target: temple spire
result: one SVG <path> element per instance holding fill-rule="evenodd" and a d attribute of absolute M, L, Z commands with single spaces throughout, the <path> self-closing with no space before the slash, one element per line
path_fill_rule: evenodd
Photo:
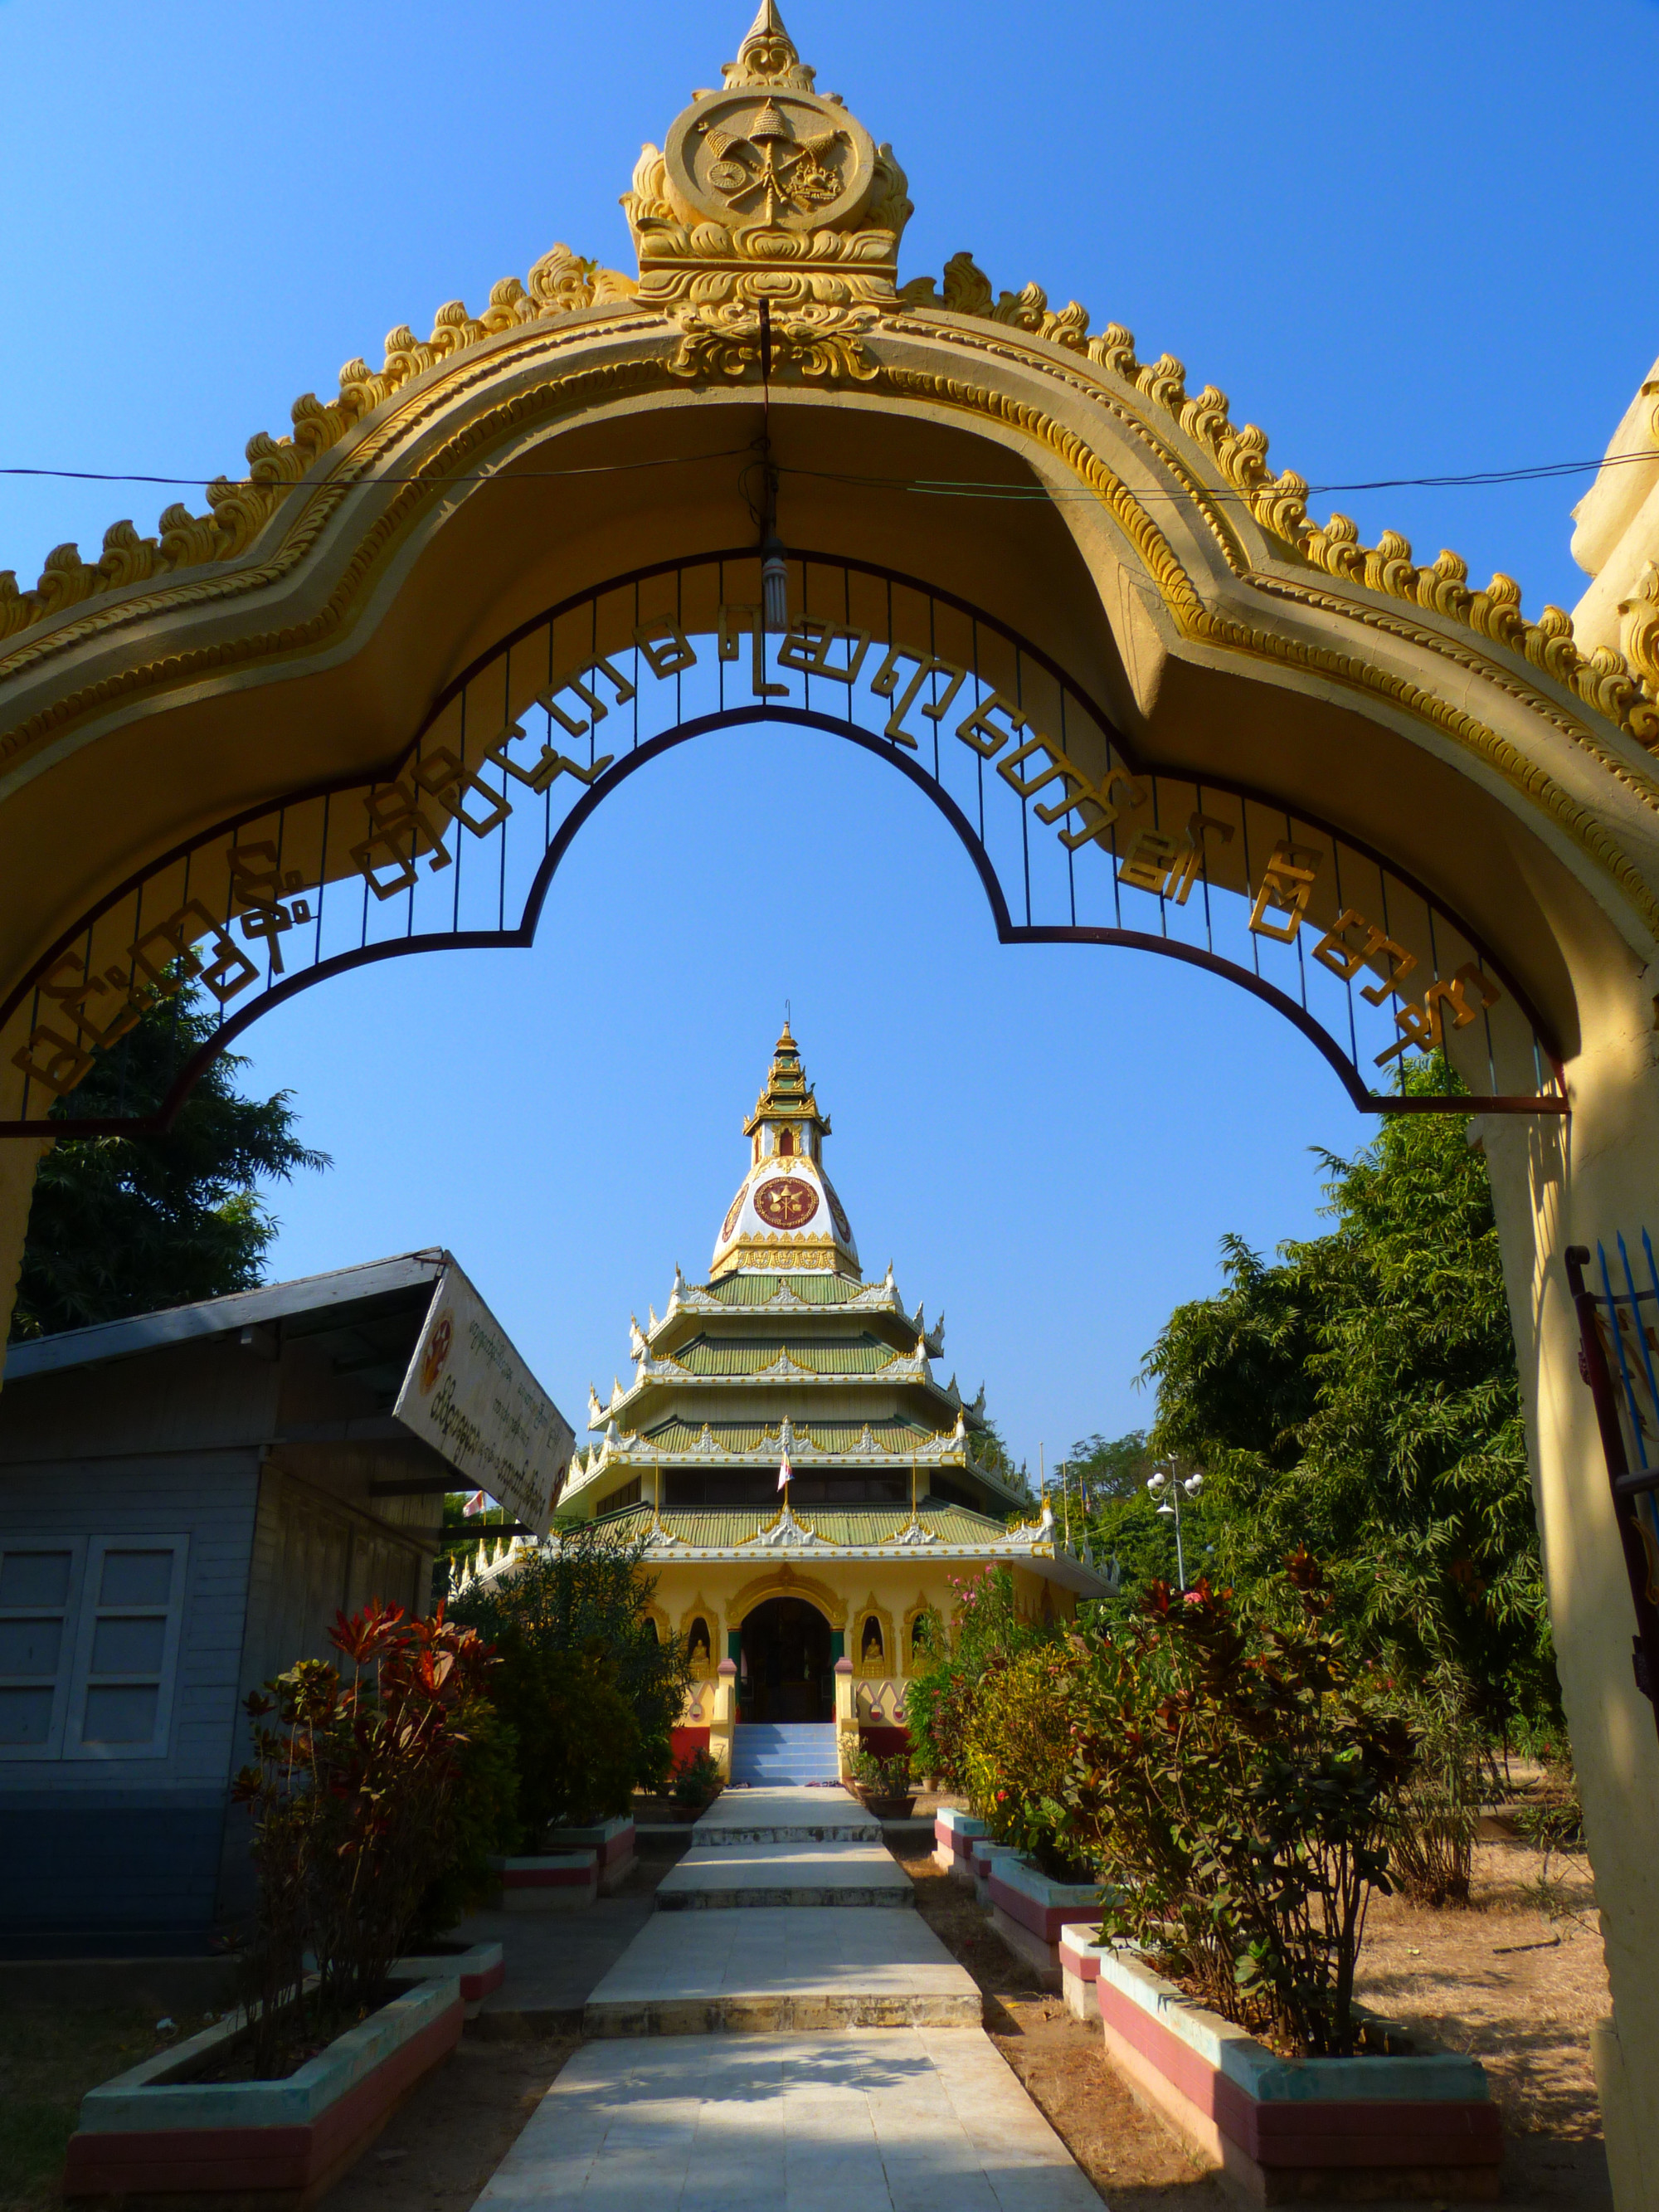
<path fill-rule="evenodd" d="M 757 1099 L 754 1113 L 744 1125 L 744 1134 L 752 1136 L 764 1122 L 781 1120 L 816 1125 L 822 1135 L 830 1133 L 830 1118 L 819 1112 L 815 1097 L 805 1079 L 799 1051 L 787 1019 L 778 1039 L 767 1079 Z"/>

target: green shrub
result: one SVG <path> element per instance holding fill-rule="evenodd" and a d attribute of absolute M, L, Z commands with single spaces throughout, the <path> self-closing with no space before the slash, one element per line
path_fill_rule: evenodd
<path fill-rule="evenodd" d="M 449 1863 L 422 1896 L 410 1943 L 417 1952 L 424 1942 L 441 1939 L 469 1912 L 489 1902 L 500 1885 L 490 1860 L 514 1851 L 522 1833 L 517 1814 L 519 1784 L 517 1735 L 488 1696 L 475 1698 L 463 1710 L 462 1724 L 465 1732 L 453 1813 Z"/>
<path fill-rule="evenodd" d="M 1317 1564 L 1299 1552 L 1266 1592 L 1273 1611 L 1249 1621 L 1204 1580 L 1181 1598 L 1155 1583 L 1138 1618 L 1095 1638 L 1073 1637 L 1059 1684 L 1075 1734 L 1063 1839 L 1094 1863 L 1109 1892 L 1105 1923 L 1227 2016 L 1305 2055 L 1348 2055 L 1356 2045 L 1352 1982 L 1370 1894 L 1389 1889 L 1387 1832 L 1394 1799 L 1413 1771 L 1413 1737 L 1380 1675 L 1355 1660 L 1333 1622 L 1331 1595 Z"/>
<path fill-rule="evenodd" d="M 641 1733 L 634 1710 L 616 1683 L 613 1662 L 597 1647 L 571 1654 L 541 1648 L 520 1629 L 505 1632 L 491 1697 L 515 1738 L 518 1768 L 518 1808 L 522 1837 L 533 1851 L 549 1826 L 589 1826 L 619 1815 L 629 1809 L 640 1762 Z"/>
<path fill-rule="evenodd" d="M 965 1793 L 969 1788 L 967 1759 L 975 1709 L 985 1678 L 1024 1650 L 1056 1641 L 1058 1627 L 1030 1622 L 1018 1613 L 1011 1572 L 996 1566 L 969 1580 L 952 1578 L 958 1605 L 948 1631 L 936 1614 L 929 1614 L 923 1645 L 929 1660 L 907 1687 L 906 1711 L 915 1768 L 937 1777 L 949 1790 Z"/>
<path fill-rule="evenodd" d="M 1416 1755 L 1412 1771 L 1395 1796 L 1389 1825 L 1390 1865 L 1401 1887 L 1413 1902 L 1434 1907 L 1468 1903 L 1474 1849 L 1482 1806 L 1490 1795 L 1493 1766 L 1488 1741 L 1469 1712 L 1468 1686 L 1457 1668 L 1443 1662 L 1427 1679 L 1403 1687 L 1401 1704 L 1415 1740 Z"/>
<path fill-rule="evenodd" d="M 548 1543 L 516 1559 L 508 1568 L 469 1588 L 453 1615 L 476 1627 L 511 1659 L 521 1688 L 531 1654 L 550 1668 L 546 1693 L 555 1695 L 559 1665 L 603 1663 L 608 1682 L 627 1707 L 630 1721 L 623 1732 L 634 1762 L 628 1789 L 659 1787 L 670 1763 L 670 1733 L 680 1722 L 690 1677 L 685 1653 L 678 1641 L 660 1642 L 647 1609 L 655 1583 L 641 1571 L 643 1543 L 623 1544 L 586 1522 L 560 1528 Z M 549 1796 L 617 1795 L 610 1783 L 577 1783 L 563 1794 L 545 1777 L 545 1754 L 532 1748 L 529 1733 L 545 1740 L 544 1723 L 516 1689 L 502 1711 L 520 1734 L 520 1820 L 534 1835 L 550 1817 L 539 1808 Z M 584 1759 L 595 1755 L 581 1746 L 582 1729 L 576 1725 L 573 1739 Z"/>
<path fill-rule="evenodd" d="M 701 1747 L 686 1753 L 672 1770 L 672 1783 L 674 1802 L 683 1806 L 701 1808 L 711 1801 L 721 1787 L 725 1778 L 717 1760 L 707 1747 Z"/>

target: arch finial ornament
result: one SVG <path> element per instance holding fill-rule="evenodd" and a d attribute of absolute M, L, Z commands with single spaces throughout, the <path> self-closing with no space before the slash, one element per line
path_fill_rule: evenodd
<path fill-rule="evenodd" d="M 763 305 L 776 352 L 805 375 L 872 379 L 877 372 L 861 342 L 882 309 L 896 305 L 897 246 L 911 210 L 903 174 L 887 145 L 878 147 L 837 96 L 817 92 L 814 70 L 802 63 L 772 0 L 764 1 L 719 90 L 699 92 L 670 128 L 662 149 L 645 146 L 623 204 L 640 258 L 640 301 L 668 313 L 684 333 L 672 369 L 681 376 L 750 374 L 759 367 Z"/>

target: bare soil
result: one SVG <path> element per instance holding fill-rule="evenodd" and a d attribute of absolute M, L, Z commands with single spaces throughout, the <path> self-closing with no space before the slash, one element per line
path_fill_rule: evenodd
<path fill-rule="evenodd" d="M 327 2212 L 468 2212 L 580 2040 L 574 2035 L 513 2040 L 483 2039 L 469 2032 L 449 2060 L 423 2081 L 392 2118 L 379 2139 L 323 2200 Z"/>
<path fill-rule="evenodd" d="M 1589 2028 L 1612 2008 L 1588 1861 L 1559 1854 L 1547 1861 L 1522 1842 L 1477 1844 L 1469 1908 L 1431 1910 L 1394 1898 L 1373 1899 L 1358 1977 L 1358 1992 L 1365 2003 L 1449 2048 L 1480 2057 L 1502 2111 L 1506 2141 L 1505 2202 L 1585 2209 L 1612 2205 L 1589 2047 Z"/>
<path fill-rule="evenodd" d="M 1444 2046 L 1480 2057 L 1503 2112 L 1506 2148 L 1500 2200 L 1516 2212 L 1593 2212 L 1612 2205 L 1589 2051 L 1589 2029 L 1611 2006 L 1585 1862 L 1552 1861 L 1547 1893 L 1536 1888 L 1542 1861 L 1520 1844 L 1478 1846 L 1470 1909 L 1432 1911 L 1392 1899 L 1375 1899 L 1358 1981 L 1363 2000 Z M 1098 2192 L 1118 2212 L 1221 2212 L 1233 2203 L 1164 2123 L 1141 2104 L 1105 2056 L 1097 2024 L 1078 2021 L 997 1936 L 968 1888 L 941 1875 L 931 1859 L 906 1860 L 923 1916 L 986 1994 L 988 2033 Z"/>

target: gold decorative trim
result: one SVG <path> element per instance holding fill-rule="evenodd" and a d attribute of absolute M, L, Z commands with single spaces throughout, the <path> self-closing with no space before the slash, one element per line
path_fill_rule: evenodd
<path fill-rule="evenodd" d="M 662 319 L 653 315 L 605 327 L 611 334 L 646 331 L 664 340 L 662 352 L 635 361 L 602 363 L 565 372 L 536 391 L 518 393 L 461 428 L 403 481 L 360 542 L 325 606 L 307 621 L 140 663 L 65 696 L 0 734 L 0 766 L 7 763 L 66 723 L 163 682 L 168 684 L 319 643 L 345 626 L 380 559 L 430 496 L 434 485 L 462 472 L 478 451 L 506 434 L 647 386 L 667 387 L 666 348 L 672 333 Z M 246 595 L 284 577 L 303 559 L 348 492 L 362 488 L 367 471 L 324 480 L 313 489 L 295 523 L 264 562 L 99 610 L 63 630 L 47 632 L 0 659 L 0 682 L 70 649 L 100 631 L 182 607 Z M 455 383 L 441 379 L 422 394 L 418 410 L 398 413 L 376 429 L 370 445 L 352 453 L 352 463 L 376 459 L 455 395 Z M 533 352 L 556 353 L 592 333 L 588 322 L 539 338 Z M 469 378 L 488 378 L 496 365 L 474 366 Z"/>
<path fill-rule="evenodd" d="M 1469 592 L 1455 555 L 1419 569 L 1403 538 L 1364 550 L 1340 516 L 1318 531 L 1307 520 L 1302 479 L 1266 470 L 1266 437 L 1251 425 L 1234 431 L 1213 386 L 1188 400 L 1179 362 L 1136 364 L 1129 334 L 1116 326 L 1085 343 L 1087 313 L 1075 304 L 1054 316 L 1035 287 L 985 310 L 951 299 L 948 270 L 945 306 L 1005 326 L 1010 337 L 993 343 L 939 322 L 893 319 L 886 329 L 997 353 L 1083 392 L 1134 428 L 1160 465 L 1183 483 L 1233 571 L 1255 589 L 1391 633 L 1482 676 L 1583 749 L 1647 806 L 1659 808 L 1659 784 L 1624 762 L 1589 726 L 1484 652 L 1325 589 L 1255 568 L 1208 487 L 1100 378 L 1070 373 L 1019 342 L 1033 336 L 1122 378 L 1205 447 L 1289 560 L 1463 623 L 1478 636 L 1524 657 L 1640 742 L 1659 714 L 1620 656 L 1579 655 L 1559 609 L 1529 624 L 1518 612 L 1519 586 L 1499 576 L 1484 594 Z M 1474 754 L 1549 816 L 1611 878 L 1656 936 L 1659 905 L 1600 821 L 1506 739 L 1448 701 L 1352 656 L 1212 615 L 1157 523 L 1091 445 L 1039 409 L 967 380 L 883 364 L 878 387 L 998 419 L 1042 443 L 1099 498 L 1126 534 L 1184 635 L 1260 659 L 1303 667 L 1397 704 Z M 325 606 L 307 622 L 143 662 L 58 700 L 0 736 L 0 763 L 8 763 L 75 719 L 146 690 L 312 645 L 343 628 L 380 560 L 434 487 L 503 434 L 573 414 L 604 398 L 672 383 L 672 323 L 634 307 L 625 280 L 556 249 L 538 269 L 556 262 L 585 298 L 617 300 L 614 335 L 659 335 L 663 343 L 646 356 L 568 369 L 464 423 L 401 483 L 352 554 Z M 341 471 L 307 489 L 281 541 L 258 566 L 231 570 L 185 532 L 167 557 L 176 568 L 207 564 L 222 571 L 98 607 L 21 645 L 0 661 L 1 681 L 109 629 L 177 608 L 248 594 L 283 576 L 309 553 L 348 493 L 362 486 L 374 463 L 471 383 L 499 374 L 500 352 L 434 382 L 355 447 Z M 343 404 L 325 410 L 309 395 L 295 405 L 295 438 L 260 448 L 249 483 L 266 503 L 246 543 L 295 491 L 295 477 L 391 392 L 497 334 L 489 321 L 444 309 L 425 348 L 393 331 L 380 377 L 343 372 Z M 515 278 L 495 288 L 490 311 L 504 331 L 568 313 L 553 273 L 534 295 L 504 301 Z M 123 541 L 102 582 L 52 587 L 64 607 L 130 586 L 150 556 Z M 1659 654 L 1659 589 L 1645 584 L 1626 607 L 1626 634 L 1641 665 Z M 594 330 L 591 318 L 511 348 L 513 368 L 563 351 Z M 218 528 L 219 510 L 190 523 Z M 769 1252 L 764 1265 L 789 1265 L 782 1252 Z"/>
<path fill-rule="evenodd" d="M 1084 440 L 1029 404 L 933 374 L 884 365 L 882 382 L 895 392 L 992 416 L 1044 445 L 1097 495 L 1126 533 L 1184 636 L 1270 662 L 1302 667 L 1395 702 L 1474 753 L 1550 816 L 1616 884 L 1653 934 L 1659 938 L 1659 899 L 1621 854 L 1615 841 L 1595 815 L 1565 793 L 1546 771 L 1483 722 L 1417 684 L 1348 654 L 1217 617 L 1208 609 L 1166 538 L 1132 492 Z M 1498 682 L 1506 691 L 1568 734 L 1645 804 L 1659 811 L 1659 781 L 1638 773 L 1598 741 L 1594 733 L 1480 654 L 1465 654 L 1442 635 L 1426 629 L 1401 631 L 1411 641 Z M 1379 621 L 1374 611 L 1326 593 L 1314 602 L 1330 613 Z M 1246 569 L 1243 580 L 1291 597 L 1297 586 L 1260 572 Z"/>
<path fill-rule="evenodd" d="M 531 268 L 526 283 L 510 276 L 495 283 L 483 317 L 472 318 L 459 300 L 438 309 L 431 337 L 422 344 L 406 325 L 388 332 L 382 369 L 375 374 L 358 357 L 340 370 L 338 398 L 326 404 L 308 392 L 293 403 L 293 435 L 278 439 L 256 433 L 245 448 L 250 474 L 238 482 L 221 476 L 205 486 L 209 514 L 194 517 L 181 502 L 169 506 L 159 518 L 157 538 L 141 537 L 129 519 L 110 526 L 97 563 L 84 562 L 73 542 L 49 553 L 34 589 L 20 592 L 14 570 L 0 570 L 0 641 L 90 599 L 170 573 L 234 559 L 253 542 L 277 508 L 323 454 L 341 443 L 369 413 L 422 373 L 500 333 L 612 299 L 629 299 L 638 289 L 635 281 L 556 245 Z"/>
<path fill-rule="evenodd" d="M 945 269 L 943 296 L 935 301 L 932 276 L 901 287 L 900 301 L 999 323 L 1081 356 L 1131 384 L 1206 451 L 1259 524 L 1317 568 L 1464 623 L 1491 641 L 1520 653 L 1644 746 L 1659 747 L 1659 669 L 1654 630 L 1639 605 L 1625 603 L 1621 651 L 1599 647 L 1586 656 L 1574 641 L 1571 616 L 1551 605 L 1534 623 L 1521 613 L 1522 586 L 1499 571 L 1483 592 L 1469 588 L 1468 563 L 1448 549 L 1429 568 L 1414 565 L 1409 541 L 1390 530 L 1372 547 L 1364 546 L 1352 520 L 1336 513 L 1322 527 L 1308 516 L 1306 480 L 1291 470 L 1276 475 L 1267 466 L 1267 437 L 1256 425 L 1231 426 L 1227 396 L 1212 385 L 1188 398 L 1184 364 L 1167 353 L 1150 365 L 1137 361 L 1132 333 L 1114 322 L 1099 338 L 1088 339 L 1089 312 L 1074 301 L 1060 312 L 1049 311 L 1043 289 L 1033 283 L 993 303 L 990 283 L 966 254 L 957 254 Z M 1224 542 L 1231 534 L 1206 500 L 1207 519 Z"/>
<path fill-rule="evenodd" d="M 759 1605 L 776 1597 L 800 1597 L 815 1605 L 825 1616 L 832 1631 L 845 1634 L 848 1619 L 848 1602 L 828 1584 L 787 1562 L 783 1562 L 745 1584 L 728 1601 L 727 1617 L 738 1631 L 750 1613 Z"/>

